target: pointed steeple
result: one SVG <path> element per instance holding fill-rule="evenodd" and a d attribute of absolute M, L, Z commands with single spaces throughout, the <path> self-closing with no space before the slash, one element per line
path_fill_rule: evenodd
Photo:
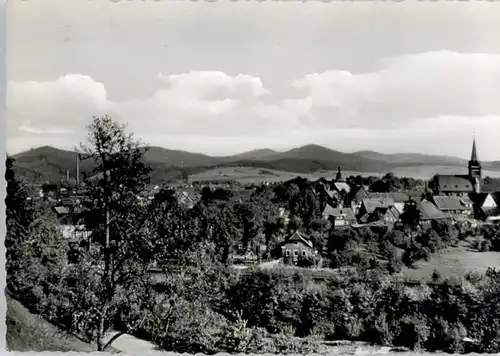
<path fill-rule="evenodd" d="M 477 155 L 476 143 L 475 139 L 475 135 L 474 134 L 473 143 L 471 157 L 471 162 L 477 162 L 479 161 Z"/>
<path fill-rule="evenodd" d="M 473 139 L 473 144 L 472 149 L 471 158 L 468 165 L 469 171 L 469 176 L 473 181 L 474 186 L 476 191 L 479 191 L 479 180 L 481 180 L 482 172 L 481 165 L 478 158 L 476 146 L 475 135 L 475 133 Z"/>
<path fill-rule="evenodd" d="M 344 180 L 343 179 L 341 169 L 339 166 L 338 169 L 336 176 L 336 182 L 340 182 Z"/>

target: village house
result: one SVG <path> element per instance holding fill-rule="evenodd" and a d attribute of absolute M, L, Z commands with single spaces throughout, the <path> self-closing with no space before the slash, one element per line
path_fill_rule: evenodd
<path fill-rule="evenodd" d="M 377 207 L 371 217 L 371 221 L 380 221 L 384 223 L 385 224 L 392 224 L 396 223 L 399 219 L 401 212 L 400 214 L 399 210 L 395 208 L 397 207 L 391 206 L 387 207 Z"/>
<path fill-rule="evenodd" d="M 364 187 L 359 187 L 354 190 L 351 190 L 350 194 L 348 195 L 349 203 L 349 204 L 355 215 L 358 215 L 361 208 L 361 207 L 363 200 L 368 199 L 370 198 L 368 190 Z"/>
<path fill-rule="evenodd" d="M 468 197 L 452 196 L 433 196 L 433 202 L 439 210 L 441 210 L 446 216 L 462 218 L 472 217 L 473 213 L 473 209 L 472 202 Z"/>
<path fill-rule="evenodd" d="M 331 186 L 332 186 L 332 189 L 342 196 L 344 196 L 350 193 L 351 189 L 348 183 L 344 182 L 333 182 Z"/>
<path fill-rule="evenodd" d="M 280 207 L 279 210 L 279 217 L 282 219 L 285 226 L 289 223 L 290 218 L 289 213 L 284 207 Z"/>
<path fill-rule="evenodd" d="M 407 194 L 400 192 L 379 193 L 375 193 L 372 192 L 368 193 L 369 198 L 374 199 L 388 199 L 392 201 L 393 202 L 393 206 L 398 210 L 400 214 L 403 213 L 405 204 L 410 200 L 410 198 Z"/>
<path fill-rule="evenodd" d="M 361 223 L 367 223 L 375 221 L 379 221 L 381 216 L 381 212 L 383 213 L 382 216 L 385 216 L 388 208 L 394 207 L 394 201 L 390 198 L 381 198 L 377 199 L 370 198 L 366 199 L 363 199 L 360 207 L 358 213 L 358 221 Z"/>
<path fill-rule="evenodd" d="M 316 254 L 313 244 L 310 240 L 303 236 L 300 232 L 296 231 L 281 245 L 282 256 L 284 261 L 288 261 L 296 265 L 299 259 L 299 258 L 303 258 L 314 257 Z"/>
<path fill-rule="evenodd" d="M 193 194 L 185 190 L 180 191 L 176 189 L 175 194 L 177 199 L 180 205 L 183 206 L 187 209 L 192 209 L 196 204 L 196 199 Z"/>
<path fill-rule="evenodd" d="M 338 169 L 335 180 L 334 180 L 330 186 L 338 200 L 338 206 L 346 206 L 347 203 L 348 205 L 348 197 L 351 191 L 351 188 L 349 184 L 344 180 L 341 169 L 339 166 Z"/>
<path fill-rule="evenodd" d="M 331 188 L 331 184 L 323 178 L 322 178 L 315 182 L 313 191 L 317 197 L 324 200 L 329 206 L 335 207 L 342 203 L 342 198 L 338 192 Z"/>
<path fill-rule="evenodd" d="M 499 215 L 500 215 L 500 211 L 499 211 L 497 202 L 496 202 L 493 194 L 489 193 L 471 193 L 469 196 L 473 203 L 474 213 L 474 217 L 478 220 L 486 221 Z"/>
<path fill-rule="evenodd" d="M 334 227 L 341 227 L 350 226 L 357 223 L 357 220 L 351 208 L 342 208 L 344 207 L 334 208 L 327 204 L 323 212 L 323 218 L 327 220 L 331 221 Z"/>
<path fill-rule="evenodd" d="M 420 223 L 423 225 L 429 225 L 433 221 L 440 221 L 449 220 L 449 217 L 435 206 L 432 202 L 426 199 L 422 199 L 421 201 L 416 203 L 419 213 Z"/>
<path fill-rule="evenodd" d="M 79 211 L 76 211 L 65 206 L 57 206 L 53 208 L 56 214 L 59 224 L 60 230 L 64 238 L 69 240 L 80 241 L 85 241 L 89 239 L 92 232 L 88 230 L 85 225 L 81 223 L 81 215 Z"/>

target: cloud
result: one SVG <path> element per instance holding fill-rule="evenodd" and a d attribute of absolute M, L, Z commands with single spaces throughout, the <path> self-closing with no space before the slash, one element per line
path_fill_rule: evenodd
<path fill-rule="evenodd" d="M 7 105 L 7 124 L 8 132 L 19 130 L 42 133 L 52 131 L 70 131 L 88 123 L 88 118 L 101 112 L 105 112 L 109 103 L 106 98 L 106 90 L 103 84 L 95 81 L 90 76 L 76 75 L 72 74 L 61 77 L 54 81 L 37 82 L 33 81 L 9 83 L 6 97 Z"/>
<path fill-rule="evenodd" d="M 211 137 L 215 139 L 238 137 L 248 139 L 259 136 L 279 141 L 281 146 L 288 139 L 293 147 L 299 141 L 304 142 L 330 130 L 362 129 L 365 134 L 369 130 L 417 130 L 424 124 L 442 130 L 464 128 L 485 124 L 479 118 L 488 117 L 490 127 L 500 115 L 500 102 L 497 97 L 500 90 L 500 54 L 473 54 L 439 51 L 382 59 L 378 70 L 367 73 L 354 73 L 338 70 L 310 74 L 288 82 L 285 93 L 297 91 L 296 95 L 278 98 L 264 84 L 261 78 L 244 74 L 231 75 L 218 71 L 195 71 L 172 75 L 158 74 L 158 89 L 149 96 L 121 101 L 110 101 L 104 84 L 88 76 L 77 74 L 70 74 L 51 81 L 12 82 L 8 84 L 7 103 L 7 120 L 9 142 L 37 136 L 49 138 L 65 135 L 65 141 L 83 139 L 84 129 L 94 115 L 108 114 L 121 121 L 129 123 L 130 129 L 148 142 L 148 137 Z M 32 141 L 41 142 L 42 137 Z"/>
<path fill-rule="evenodd" d="M 497 97 L 500 90 L 500 54 L 469 54 L 439 51 L 389 58 L 381 61 L 382 67 L 378 72 L 355 74 L 338 70 L 311 74 L 290 83 L 294 87 L 306 90 L 308 94 L 302 98 L 285 101 L 285 105 L 302 116 L 302 123 L 333 127 L 398 127 L 406 125 L 408 121 L 439 116 L 454 116 L 471 117 L 493 115 L 500 115 L 500 101 Z"/>

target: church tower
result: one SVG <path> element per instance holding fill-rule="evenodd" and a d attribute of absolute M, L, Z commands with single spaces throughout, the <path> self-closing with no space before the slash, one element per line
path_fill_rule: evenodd
<path fill-rule="evenodd" d="M 478 158 L 476 146 L 475 137 L 474 136 L 473 143 L 471 157 L 471 158 L 468 164 L 469 177 L 473 182 L 475 191 L 478 192 L 480 191 L 480 183 L 482 170 L 481 165 Z"/>
<path fill-rule="evenodd" d="M 335 181 L 338 182 L 342 182 L 343 180 L 341 169 L 342 168 L 338 167 L 338 171 L 337 172 Z"/>

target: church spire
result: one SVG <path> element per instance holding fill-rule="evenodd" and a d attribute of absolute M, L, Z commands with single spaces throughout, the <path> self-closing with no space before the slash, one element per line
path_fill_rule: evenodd
<path fill-rule="evenodd" d="M 471 158 L 468 165 L 469 175 L 470 179 L 473 181 L 474 189 L 477 192 L 481 191 L 480 190 L 480 182 L 482 174 L 481 164 L 480 163 L 478 158 L 476 146 L 475 136 L 474 134 L 472 149 Z"/>
<path fill-rule="evenodd" d="M 477 162 L 479 161 L 477 155 L 476 143 L 475 138 L 475 132 L 473 138 L 473 143 L 471 157 L 471 162 Z"/>
<path fill-rule="evenodd" d="M 341 169 L 339 166 L 338 169 L 336 176 L 336 182 L 340 182 L 344 180 L 343 179 Z"/>

